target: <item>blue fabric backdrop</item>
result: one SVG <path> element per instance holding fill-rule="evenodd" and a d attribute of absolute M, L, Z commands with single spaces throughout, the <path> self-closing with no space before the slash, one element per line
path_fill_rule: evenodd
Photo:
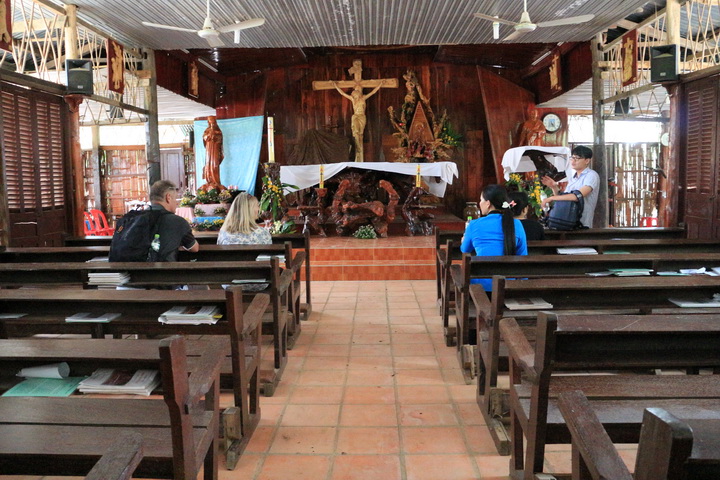
<path fill-rule="evenodd" d="M 254 195 L 254 190 L 258 168 L 264 120 L 263 116 L 250 117 L 219 120 L 217 122 L 223 134 L 224 159 L 220 165 L 220 178 L 223 185 L 235 185 L 240 189 Z M 209 124 L 206 120 L 194 121 L 195 152 L 196 166 L 196 186 L 202 186 L 205 182 L 202 177 L 202 173 L 205 162 L 205 149 L 202 138 L 204 132 Z"/>

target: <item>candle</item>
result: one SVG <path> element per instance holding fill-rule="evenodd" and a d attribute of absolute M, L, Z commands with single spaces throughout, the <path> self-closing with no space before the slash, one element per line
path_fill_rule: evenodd
<path fill-rule="evenodd" d="M 324 188 L 324 166 L 321 164 L 319 167 L 319 188 Z"/>
<path fill-rule="evenodd" d="M 274 121 L 273 117 L 267 117 L 267 123 L 268 155 L 268 163 L 275 163 L 274 150 Z"/>
<path fill-rule="evenodd" d="M 421 180 L 420 171 L 421 169 L 420 164 L 417 164 L 416 173 L 416 187 L 421 187 Z"/>

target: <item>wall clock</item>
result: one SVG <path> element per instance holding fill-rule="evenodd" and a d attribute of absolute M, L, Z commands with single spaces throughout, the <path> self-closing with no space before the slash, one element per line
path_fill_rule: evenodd
<path fill-rule="evenodd" d="M 548 133 L 553 133 L 559 130 L 562 126 L 562 122 L 560 118 L 557 114 L 552 113 L 548 113 L 541 119 Z"/>

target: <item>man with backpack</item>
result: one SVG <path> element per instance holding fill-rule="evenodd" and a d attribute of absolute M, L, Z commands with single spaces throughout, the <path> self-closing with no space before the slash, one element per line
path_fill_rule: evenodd
<path fill-rule="evenodd" d="M 199 251 L 199 245 L 193 235 L 189 223 L 182 217 L 175 215 L 177 204 L 177 188 L 172 182 L 165 180 L 156 181 L 151 187 L 150 195 L 151 206 L 149 210 L 134 212 L 129 212 L 119 220 L 112 241 L 109 258 L 110 262 L 123 261 L 149 261 L 166 262 L 177 261 L 177 251 L 181 249 L 192 252 Z"/>
<path fill-rule="evenodd" d="M 578 202 L 581 198 L 585 201 L 580 220 L 581 225 L 586 228 L 592 228 L 593 224 L 594 212 L 598 199 L 599 183 L 600 181 L 598 173 L 589 168 L 593 153 L 590 148 L 583 146 L 578 146 L 572 149 L 571 163 L 571 167 L 575 172 L 573 176 L 568 180 L 568 184 L 564 192 L 559 192 L 559 187 L 557 182 L 548 176 L 542 177 L 542 183 L 552 189 L 553 195 L 544 200 L 542 206 L 544 207 L 551 202 L 560 201 L 565 201 Z"/>

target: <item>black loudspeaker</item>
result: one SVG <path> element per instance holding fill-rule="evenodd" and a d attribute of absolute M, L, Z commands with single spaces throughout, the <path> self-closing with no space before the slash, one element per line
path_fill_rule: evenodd
<path fill-rule="evenodd" d="M 71 94 L 80 94 L 93 95 L 93 79 L 92 64 L 91 60 L 79 59 L 67 59 L 65 64 L 67 75 L 67 91 Z"/>
<path fill-rule="evenodd" d="M 626 115 L 630 113 L 630 99 L 631 98 L 627 97 L 616 101 L 614 105 L 614 113 L 617 115 Z"/>
<path fill-rule="evenodd" d="M 679 72 L 678 63 L 678 46 L 674 44 L 673 45 L 655 46 L 651 47 L 650 51 L 651 57 L 651 82 L 656 83 L 660 82 L 677 81 Z"/>

